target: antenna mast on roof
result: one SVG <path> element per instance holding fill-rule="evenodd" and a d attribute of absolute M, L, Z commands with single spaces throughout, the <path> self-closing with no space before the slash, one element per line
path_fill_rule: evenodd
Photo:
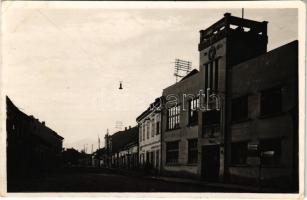
<path fill-rule="evenodd" d="M 121 131 L 123 126 L 123 122 L 121 121 L 116 121 L 115 128 L 119 131 Z"/>
<path fill-rule="evenodd" d="M 187 75 L 191 70 L 192 62 L 179 59 L 176 58 L 175 61 L 175 68 L 174 75 L 176 78 L 176 82 L 178 82 L 178 78 L 181 78 Z"/>

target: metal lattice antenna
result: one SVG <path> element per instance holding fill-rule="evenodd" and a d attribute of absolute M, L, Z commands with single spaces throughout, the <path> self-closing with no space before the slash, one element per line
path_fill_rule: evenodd
<path fill-rule="evenodd" d="M 183 77 L 187 75 L 191 70 L 192 62 L 179 59 L 176 58 L 175 61 L 174 75 L 176 78 L 176 82 L 178 82 L 178 79 Z"/>
<path fill-rule="evenodd" d="M 123 125 L 122 121 L 116 121 L 115 128 L 120 131 L 121 130 L 122 130 Z"/>

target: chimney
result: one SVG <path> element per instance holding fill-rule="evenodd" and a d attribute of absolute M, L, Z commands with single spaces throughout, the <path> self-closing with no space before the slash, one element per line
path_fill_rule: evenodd
<path fill-rule="evenodd" d="M 45 125 L 45 121 L 42 121 L 42 125 L 46 126 Z"/>
<path fill-rule="evenodd" d="M 125 127 L 125 132 L 127 129 L 127 127 Z"/>
<path fill-rule="evenodd" d="M 131 126 L 129 126 L 129 129 L 131 129 Z"/>

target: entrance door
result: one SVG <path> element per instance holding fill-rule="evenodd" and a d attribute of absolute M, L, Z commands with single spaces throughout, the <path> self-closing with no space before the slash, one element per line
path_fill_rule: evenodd
<path fill-rule="evenodd" d="M 220 149 L 219 145 L 208 145 L 202 147 L 202 176 L 204 180 L 211 181 L 218 181 L 219 176 L 220 162 Z"/>

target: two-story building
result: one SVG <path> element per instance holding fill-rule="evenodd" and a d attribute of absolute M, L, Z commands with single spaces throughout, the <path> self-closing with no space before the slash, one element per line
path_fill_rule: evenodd
<path fill-rule="evenodd" d="M 166 105 L 162 112 L 162 166 L 164 171 L 181 175 L 193 176 L 210 181 L 229 181 L 253 184 L 273 184 L 280 187 L 291 184 L 292 188 L 297 188 L 298 167 L 298 42 L 294 41 L 267 53 L 267 21 L 259 22 L 232 16 L 227 12 L 223 18 L 206 29 L 200 31 L 200 42 L 198 47 L 200 58 L 199 71 L 194 70 L 179 82 L 164 89 L 163 96 L 166 100 Z"/>
<path fill-rule="evenodd" d="M 161 149 L 161 107 L 160 107 L 162 99 L 158 98 L 151 104 L 150 104 L 149 108 L 145 111 L 139 116 L 138 116 L 136 120 L 138 124 L 139 130 L 139 159 L 140 165 L 150 164 L 153 168 L 160 169 Z"/>

